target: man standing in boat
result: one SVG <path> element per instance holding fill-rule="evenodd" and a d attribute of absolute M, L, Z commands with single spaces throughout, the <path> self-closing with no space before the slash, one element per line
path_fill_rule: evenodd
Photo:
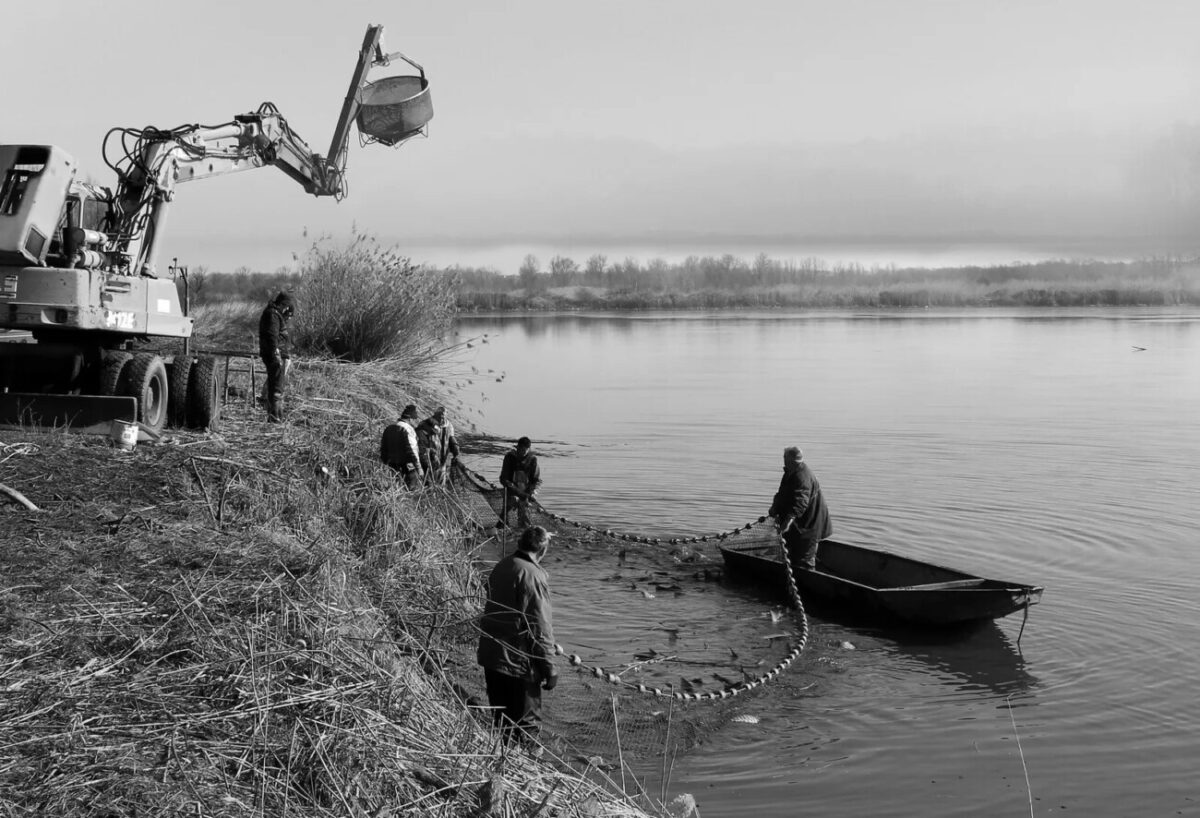
<path fill-rule="evenodd" d="M 797 446 L 786 447 L 783 452 L 784 474 L 768 514 L 775 519 L 786 544 L 793 566 L 809 569 L 815 568 L 819 541 L 832 535 L 831 519 L 818 480 L 803 459 L 803 453 Z"/>

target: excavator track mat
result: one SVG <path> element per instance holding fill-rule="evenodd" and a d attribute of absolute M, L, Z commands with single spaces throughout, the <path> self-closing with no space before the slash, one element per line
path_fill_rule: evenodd
<path fill-rule="evenodd" d="M 121 420 L 136 424 L 138 411 L 136 399 L 131 397 L 39 394 L 27 393 L 0 393 L 0 428 L 19 429 L 34 427 L 64 428 L 73 433 L 110 435 L 112 420 Z"/>

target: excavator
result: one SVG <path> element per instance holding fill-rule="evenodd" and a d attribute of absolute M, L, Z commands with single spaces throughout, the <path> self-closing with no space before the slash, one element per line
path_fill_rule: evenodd
<path fill-rule="evenodd" d="M 222 405 L 215 357 L 186 353 L 194 322 L 184 311 L 176 282 L 156 270 L 167 217 L 178 184 L 269 166 L 277 167 L 313 195 L 341 200 L 346 193 L 345 172 L 351 124 L 357 123 L 362 144 L 398 145 L 426 132 L 433 110 L 424 69 L 401 53 L 385 53 L 382 25 L 369 25 L 367 29 L 327 154 L 315 154 L 271 102 L 221 125 L 185 125 L 167 130 L 115 128 L 103 139 L 104 159 L 117 176 L 116 188 L 101 187 L 83 175 L 72 155 L 54 145 L 0 144 L 0 427 L 54 426 L 82 432 L 107 433 L 117 421 L 135 425 L 146 437 L 157 437 L 167 425 L 203 429 L 217 425 Z M 389 67 L 398 58 L 420 72 L 367 81 L 370 69 Z M 183 353 L 164 354 L 145 347 L 164 344 L 183 339 Z"/>

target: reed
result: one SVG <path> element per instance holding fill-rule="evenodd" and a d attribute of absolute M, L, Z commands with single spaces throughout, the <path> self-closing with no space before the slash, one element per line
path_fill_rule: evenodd
<path fill-rule="evenodd" d="M 288 328 L 294 352 L 309 357 L 355 362 L 382 361 L 404 368 L 412 382 L 439 372 L 449 349 L 454 349 L 447 341 L 455 312 L 453 278 L 414 265 L 393 248 L 384 247 L 371 235 L 355 233 L 341 243 L 326 238 L 315 242 L 302 260 L 298 273 L 270 278 L 279 291 L 289 291 L 299 302 L 297 311 Z M 259 318 L 266 303 L 235 296 L 216 297 L 211 294 L 193 307 L 194 339 L 202 348 L 256 351 Z"/>
<path fill-rule="evenodd" d="M 429 366 L 439 347 L 438 341 L 450 330 L 455 310 L 452 280 L 411 263 L 394 249 L 383 247 L 372 236 L 356 234 L 343 244 L 317 243 L 304 259 L 296 292 L 301 302 L 292 335 L 298 351 L 358 362 L 386 359 L 403 359 L 416 368 Z"/>

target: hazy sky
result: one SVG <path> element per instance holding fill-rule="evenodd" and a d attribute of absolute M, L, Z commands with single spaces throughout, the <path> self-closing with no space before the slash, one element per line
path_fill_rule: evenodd
<path fill-rule="evenodd" d="M 1053 240 L 1088 251 L 1103 236 L 1162 251 L 1200 247 L 1200 4 L 1192 0 L 782 0 L 778 2 L 678 2 L 318 1 L 41 0 L 7 12 L 0 61 L 0 142 L 56 143 L 73 153 L 102 185 L 115 182 L 100 158 L 101 138 L 113 126 L 217 124 L 272 100 L 303 139 L 325 152 L 367 23 L 383 23 L 387 50 L 400 50 L 427 68 L 436 113 L 428 137 L 395 149 L 352 143 L 347 200 L 315 199 L 271 168 L 181 185 L 167 234 L 166 256 L 212 267 L 275 269 L 319 234 L 348 235 L 353 226 L 411 250 L 417 260 L 505 265 L 525 252 L 553 246 L 582 257 L 596 247 L 618 256 L 637 246 L 780 248 L 808 243 L 990 242 L 1005 247 Z M 373 70 L 372 79 L 405 70 Z"/>

